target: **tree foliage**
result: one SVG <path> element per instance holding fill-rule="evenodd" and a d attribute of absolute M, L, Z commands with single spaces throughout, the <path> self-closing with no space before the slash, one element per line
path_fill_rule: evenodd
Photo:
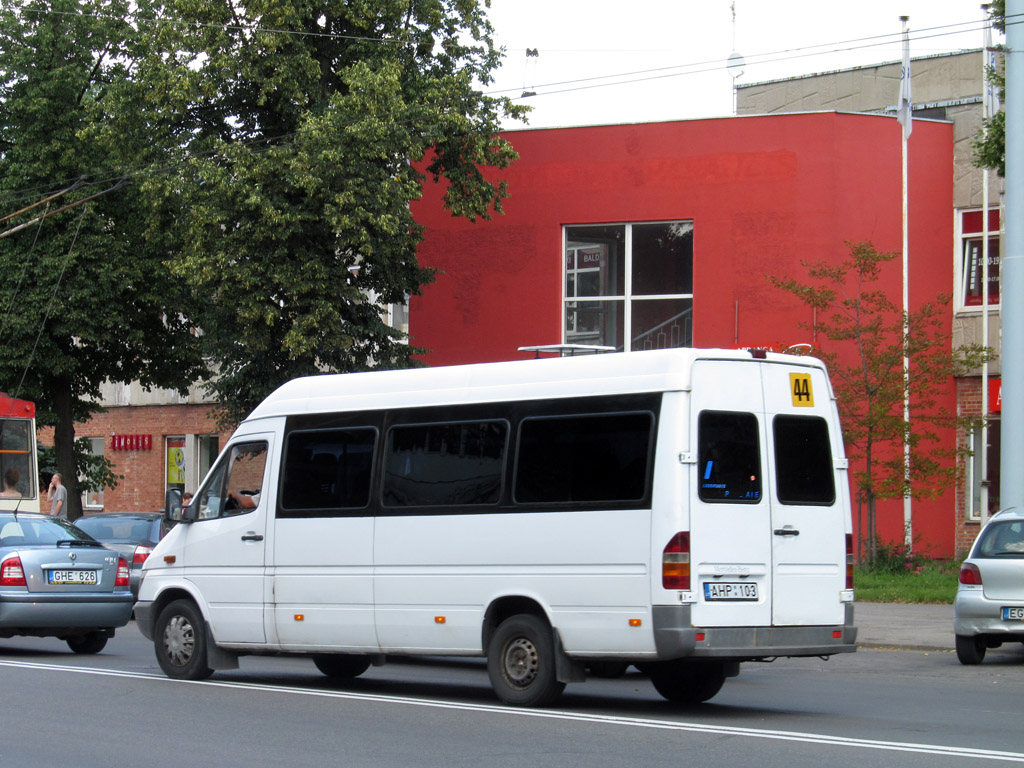
<path fill-rule="evenodd" d="M 952 350 L 944 309 L 950 298 L 942 296 L 906 314 L 906 333 L 903 311 L 878 284 L 886 267 L 898 254 L 878 252 L 870 242 L 848 244 L 848 255 L 840 262 L 803 263 L 808 279 L 769 277 L 770 282 L 816 310 L 816 323 L 804 324 L 826 340 L 816 354 L 827 363 L 836 393 L 848 456 L 859 465 L 853 475 L 858 498 L 867 508 L 867 538 L 869 559 L 873 559 L 878 540 L 876 499 L 937 497 L 958 480 L 957 450 L 944 448 L 938 430 L 970 425 L 970 420 L 944 408 L 940 400 L 952 378 L 980 365 L 986 350 L 975 344 Z M 904 418 L 904 401 L 909 392 L 911 407 L 910 421 Z M 909 477 L 905 470 L 904 444 L 910 447 Z M 904 354 L 910 359 L 909 376 L 904 376 Z"/>
<path fill-rule="evenodd" d="M 504 169 L 517 155 L 497 134 L 502 117 L 524 115 L 524 108 L 480 92 L 502 56 L 491 40 L 485 0 L 344 0 L 9 0 L 0 11 L 0 217 L 60 191 L 59 197 L 5 223 L 8 228 L 63 205 L 96 198 L 0 239 L 1 387 L 37 402 L 40 424 L 55 424 L 56 462 L 68 484 L 72 516 L 79 514 L 73 424 L 95 411 L 100 385 L 107 379 L 182 389 L 202 375 L 222 405 L 223 423 L 234 423 L 281 382 L 302 374 L 411 365 L 414 349 L 383 320 L 386 307 L 416 293 L 432 275 L 415 261 L 421 233 L 409 210 L 426 180 L 443 183 L 445 204 L 454 215 L 475 218 L 499 213 L 507 190 L 489 169 Z"/>
<path fill-rule="evenodd" d="M 0 389 L 37 402 L 39 423 L 54 425 L 56 461 L 69 489 L 69 517 L 80 515 L 73 424 L 95 411 L 100 385 L 106 380 L 138 380 L 147 385 L 183 387 L 202 364 L 192 329 L 167 310 L 179 294 L 164 265 L 166 254 L 145 246 L 142 239 L 143 199 L 135 186 L 118 186 L 109 171 L 121 159 L 144 159 L 149 151 L 141 116 L 117 115 L 131 131 L 108 131 L 136 54 L 125 21 L 129 4 L 102 0 L 8 3 L 0 13 L 0 208 L 7 215 L 84 180 L 84 184 L 5 223 L 5 230 L 97 194 L 96 198 L 0 238 L 0 336 Z"/>
<path fill-rule="evenodd" d="M 1005 111 L 1000 110 L 990 117 L 985 119 L 973 144 L 975 166 L 997 171 L 1000 176 L 1005 176 Z M 1001 31 L 1005 31 L 1005 0 L 993 0 L 988 10 L 994 26 Z M 990 68 L 986 73 L 986 77 L 1000 90 L 1000 100 L 1005 100 L 1005 72 Z"/>
<path fill-rule="evenodd" d="M 505 168 L 516 156 L 509 143 L 496 137 L 502 115 L 522 115 L 522 109 L 477 91 L 499 60 L 482 5 L 476 0 L 364 0 L 317 2 L 302 0 L 175 0 L 153 7 L 160 43 L 142 66 L 146 105 L 182 172 L 153 178 L 145 187 L 157 203 L 149 234 L 179 254 L 171 269 L 201 297 L 187 311 L 204 333 L 205 351 L 217 368 L 211 384 L 228 423 L 239 420 L 279 383 L 303 374 L 409 366 L 414 350 L 384 320 L 387 305 L 404 301 L 432 276 L 415 261 L 421 233 L 409 210 L 426 177 L 445 183 L 445 203 L 453 214 L 473 218 L 500 212 L 506 186 L 487 177 L 482 167 Z"/>

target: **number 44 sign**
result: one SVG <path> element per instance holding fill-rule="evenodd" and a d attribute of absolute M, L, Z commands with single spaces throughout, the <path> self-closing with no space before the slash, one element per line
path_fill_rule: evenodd
<path fill-rule="evenodd" d="M 813 407 L 814 403 L 813 392 L 811 381 L 811 375 L 808 373 L 789 373 L 790 387 L 793 405 L 799 407 Z"/>

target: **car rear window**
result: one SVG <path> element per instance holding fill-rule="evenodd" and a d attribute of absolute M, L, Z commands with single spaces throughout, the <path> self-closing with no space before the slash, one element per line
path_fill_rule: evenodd
<path fill-rule="evenodd" d="M 1024 521 L 993 521 L 985 529 L 980 536 L 972 554 L 972 558 L 1024 558 Z"/>

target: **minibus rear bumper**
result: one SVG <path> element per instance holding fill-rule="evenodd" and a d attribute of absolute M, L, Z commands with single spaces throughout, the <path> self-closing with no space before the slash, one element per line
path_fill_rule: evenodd
<path fill-rule="evenodd" d="M 841 625 L 808 626 L 696 627 L 691 624 L 691 609 L 690 605 L 668 606 L 653 606 L 654 637 L 658 658 L 664 660 L 688 657 L 743 661 L 779 657 L 824 656 L 855 651 L 857 630 L 853 623 L 853 605 L 846 605 L 845 623 Z"/>

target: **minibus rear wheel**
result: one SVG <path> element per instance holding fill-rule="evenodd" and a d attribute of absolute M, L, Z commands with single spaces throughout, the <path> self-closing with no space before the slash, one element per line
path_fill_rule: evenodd
<path fill-rule="evenodd" d="M 331 679 L 349 679 L 357 677 L 365 672 L 371 665 L 371 657 L 362 655 L 336 654 L 318 654 L 313 656 L 314 663 L 319 671 Z"/>
<path fill-rule="evenodd" d="M 545 621 L 532 614 L 519 614 L 506 619 L 497 627 L 488 644 L 487 667 L 492 686 L 499 699 L 508 704 L 516 706 L 539 707 L 550 705 L 560 696 L 566 684 L 556 679 L 554 644 L 552 630 Z"/>
<path fill-rule="evenodd" d="M 723 686 L 726 677 L 724 664 L 709 662 L 689 662 L 679 660 L 659 663 L 650 667 L 650 678 L 657 692 L 671 702 L 682 704 L 693 704 L 705 702 L 717 694 Z"/>
<path fill-rule="evenodd" d="M 188 599 L 179 599 L 168 604 L 159 614 L 154 629 L 154 643 L 158 663 L 167 676 L 175 679 L 200 680 L 208 678 L 214 671 L 208 666 L 207 653 L 207 639 L 205 622 L 197 606 Z"/>

